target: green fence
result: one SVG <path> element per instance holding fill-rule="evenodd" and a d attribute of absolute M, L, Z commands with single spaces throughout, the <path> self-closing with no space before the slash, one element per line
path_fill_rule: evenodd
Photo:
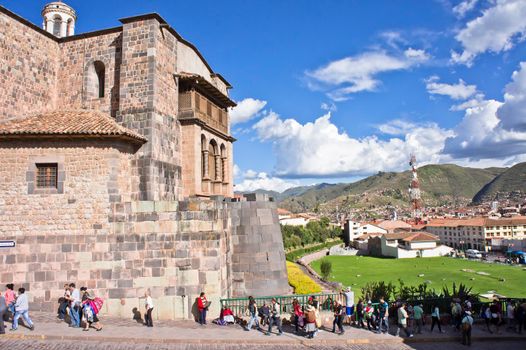
<path fill-rule="evenodd" d="M 254 297 L 259 308 L 265 303 L 270 306 L 273 297 L 280 305 L 282 313 L 291 313 L 293 309 L 292 304 L 293 300 L 297 299 L 300 305 L 304 308 L 308 303 L 309 297 L 314 297 L 318 302 L 320 311 L 330 311 L 334 300 L 339 299 L 339 293 L 320 293 L 322 294 L 300 295 L 274 296 Z M 248 307 L 248 297 L 241 298 L 221 299 L 221 306 L 230 308 L 234 314 L 239 317 L 244 316 Z"/>

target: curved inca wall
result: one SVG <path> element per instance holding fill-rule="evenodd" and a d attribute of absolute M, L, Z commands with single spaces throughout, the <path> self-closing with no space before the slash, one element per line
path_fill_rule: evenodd
<path fill-rule="evenodd" d="M 256 296 L 283 295 L 288 293 L 290 289 L 286 269 L 286 263 L 282 236 L 277 211 L 276 204 L 256 195 L 247 195 L 249 201 L 229 203 L 232 226 L 232 259 L 231 263 L 232 297 L 239 297 L 251 295 Z"/>

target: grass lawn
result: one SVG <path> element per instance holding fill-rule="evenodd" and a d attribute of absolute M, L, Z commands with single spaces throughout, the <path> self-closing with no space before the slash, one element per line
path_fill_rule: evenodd
<path fill-rule="evenodd" d="M 522 269 L 526 266 L 509 266 L 443 257 L 431 258 L 397 259 L 380 258 L 361 256 L 330 256 L 325 258 L 332 262 L 332 272 L 330 280 L 340 282 L 345 286 L 351 286 L 357 296 L 361 294 L 361 289 L 367 282 L 378 281 L 393 282 L 398 288 L 398 279 L 402 279 L 406 285 L 417 285 L 425 281 L 432 281 L 428 286 L 440 292 L 443 285 L 447 285 L 450 290 L 454 281 L 457 285 L 461 282 L 472 288 L 475 293 L 483 293 L 491 291 L 511 297 L 526 297 L 526 270 Z M 313 261 L 311 265 L 319 274 L 321 260 Z M 473 271 L 465 272 L 461 269 L 468 269 Z M 490 275 L 482 275 L 477 272 L 486 273 Z M 504 277 L 505 282 L 498 281 Z M 417 276 L 424 273 L 423 277 Z"/>

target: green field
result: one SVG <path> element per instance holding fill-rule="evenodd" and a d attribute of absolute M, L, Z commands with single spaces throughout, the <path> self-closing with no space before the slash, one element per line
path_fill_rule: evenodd
<path fill-rule="evenodd" d="M 510 297 L 526 297 L 526 273 L 525 266 L 509 266 L 443 257 L 435 258 L 396 259 L 357 256 L 330 256 L 325 258 L 332 262 L 332 272 L 330 280 L 340 282 L 345 286 L 351 286 L 357 296 L 361 294 L 361 289 L 367 282 L 378 281 L 393 282 L 398 288 L 398 279 L 402 279 L 406 285 L 417 285 L 426 281 L 430 281 L 429 286 L 437 291 L 442 291 L 442 286 L 446 285 L 450 290 L 454 281 L 457 285 L 461 282 L 473 288 L 473 292 L 484 293 L 491 291 Z M 311 265 L 319 274 L 321 260 L 313 261 Z M 465 272 L 461 269 L 473 270 L 473 272 Z M 481 275 L 476 272 L 482 272 L 490 275 Z M 419 277 L 419 273 L 425 276 Z M 504 277 L 504 282 L 500 281 Z"/>

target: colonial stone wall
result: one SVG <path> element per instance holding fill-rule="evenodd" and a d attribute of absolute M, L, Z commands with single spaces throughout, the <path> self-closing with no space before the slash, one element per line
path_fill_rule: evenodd
<path fill-rule="evenodd" d="M 0 60 L 0 84 L 3 96 L 8 97 L 0 99 L 0 120 L 24 116 L 37 111 L 51 109 L 56 105 L 56 93 L 59 47 L 58 43 L 52 39 L 2 12 L 0 12 Z"/>
<path fill-rule="evenodd" d="M 82 38 L 65 39 L 60 45 L 60 51 L 58 77 L 58 108 L 72 109 L 77 108 L 83 108 L 99 110 L 114 116 L 119 106 L 120 71 L 122 43 L 122 33 L 120 30 L 115 32 Z M 101 61 L 105 66 L 104 97 L 100 98 L 89 96 L 87 92 L 87 72 L 89 68 L 96 61 Z"/>
<path fill-rule="evenodd" d="M 117 115 L 117 120 L 127 127 L 137 131 L 146 137 L 148 141 L 142 148 L 137 157 L 137 165 L 141 170 L 140 200 L 175 200 L 182 199 L 180 128 L 176 118 L 177 112 L 177 97 L 174 74 L 176 57 L 175 40 L 169 33 L 163 34 L 157 19 L 124 22 L 122 37 L 122 59 L 120 81 L 119 111 Z"/>

